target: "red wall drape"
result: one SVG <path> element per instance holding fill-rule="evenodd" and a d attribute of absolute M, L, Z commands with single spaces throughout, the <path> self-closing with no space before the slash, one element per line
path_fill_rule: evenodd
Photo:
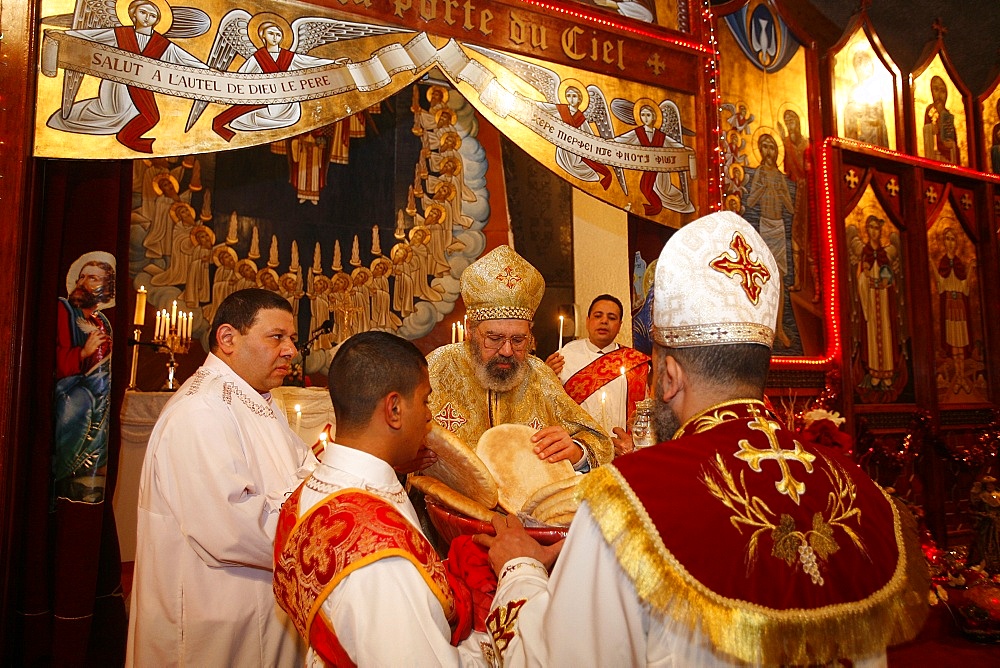
<path fill-rule="evenodd" d="M 21 656 L 13 657 L 15 665 L 110 666 L 123 665 L 127 621 L 122 593 L 120 554 L 112 505 L 118 464 L 120 408 L 129 376 L 130 292 L 127 288 L 128 213 L 131 195 L 131 162 L 89 162 L 49 161 L 40 165 L 40 219 L 28 244 L 29 288 L 36 296 L 35 309 L 26 326 L 34 384 L 23 417 L 30 425 L 26 483 L 21 495 L 23 526 L 16 533 L 22 544 L 15 551 L 17 630 L 15 635 Z M 81 255 L 98 249 L 116 255 L 116 306 L 106 312 L 113 328 L 112 414 L 105 501 L 95 504 L 59 500 L 53 509 L 50 501 L 53 436 L 52 396 L 54 387 L 57 298 L 66 294 L 65 278 L 70 265 Z"/>

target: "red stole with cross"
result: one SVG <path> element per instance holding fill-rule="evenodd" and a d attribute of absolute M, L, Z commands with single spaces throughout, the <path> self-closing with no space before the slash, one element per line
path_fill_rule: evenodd
<path fill-rule="evenodd" d="M 414 564 L 442 606 L 455 631 L 452 641 L 456 643 L 467 635 L 471 624 L 471 601 L 464 601 L 470 608 L 464 611 L 454 595 L 445 566 L 428 541 L 387 501 L 358 489 L 346 489 L 333 493 L 299 519 L 298 513 L 301 485 L 282 506 L 275 538 L 274 590 L 277 602 L 290 616 L 300 634 L 319 655 L 332 666 L 354 666 L 327 618 L 319 613 L 324 600 L 344 578 L 354 571 L 386 557 L 402 557 Z"/>
<path fill-rule="evenodd" d="M 626 379 L 628 387 L 627 393 L 628 401 L 626 416 L 630 415 L 634 410 L 636 402 L 645 399 L 649 357 L 633 348 L 620 347 L 616 350 L 602 355 L 578 371 L 566 381 L 564 388 L 571 398 L 580 404 L 603 386 L 621 376 L 621 368 L 625 368 Z"/>

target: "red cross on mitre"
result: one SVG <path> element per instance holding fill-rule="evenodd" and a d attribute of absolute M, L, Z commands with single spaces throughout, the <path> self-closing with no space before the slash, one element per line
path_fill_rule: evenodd
<path fill-rule="evenodd" d="M 454 407 L 451 402 L 447 402 L 433 418 L 444 428 L 453 433 L 460 427 L 466 423 L 467 419 L 458 412 Z"/>
<path fill-rule="evenodd" d="M 770 278 L 770 272 L 760 261 L 750 261 L 750 253 L 755 252 L 745 239 L 741 233 L 736 231 L 729 247 L 736 253 L 736 259 L 731 259 L 727 250 L 709 263 L 710 267 L 730 277 L 738 274 L 743 289 L 747 296 L 754 305 L 758 304 L 763 287 Z"/>
<path fill-rule="evenodd" d="M 522 281 L 522 277 L 516 273 L 514 268 L 508 264 L 495 278 L 498 281 L 503 284 L 509 289 L 513 289 L 518 282 Z"/>

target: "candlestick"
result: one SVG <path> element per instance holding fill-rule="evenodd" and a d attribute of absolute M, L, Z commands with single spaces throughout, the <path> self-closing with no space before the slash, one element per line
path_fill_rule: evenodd
<path fill-rule="evenodd" d="M 563 346 L 563 334 L 564 316 L 560 314 L 559 319 L 559 344 L 557 350 L 561 350 Z"/>
<path fill-rule="evenodd" d="M 137 293 L 135 311 L 133 324 L 140 326 L 144 325 L 144 321 L 147 298 L 147 292 L 144 286 L 140 286 Z"/>
<path fill-rule="evenodd" d="M 128 389 L 136 390 L 137 361 L 139 348 L 139 343 L 141 335 L 141 329 L 136 328 L 133 333 L 135 345 L 133 345 L 130 378 Z"/>

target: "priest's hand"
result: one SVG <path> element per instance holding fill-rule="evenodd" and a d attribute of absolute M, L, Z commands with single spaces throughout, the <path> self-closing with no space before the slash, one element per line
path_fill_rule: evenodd
<path fill-rule="evenodd" d="M 571 464 L 576 464 L 585 454 L 583 448 L 573 440 L 565 428 L 558 426 L 551 426 L 539 430 L 531 437 L 531 441 L 535 443 L 534 451 L 540 459 L 553 463 L 567 459 Z"/>
<path fill-rule="evenodd" d="M 438 458 L 437 454 L 425 444 L 422 444 L 414 459 L 406 463 L 393 467 L 396 473 L 402 475 L 424 470 L 436 462 Z"/>
<path fill-rule="evenodd" d="M 563 370 L 565 363 L 565 359 L 563 355 L 558 352 L 554 352 L 545 359 L 545 364 L 551 368 L 557 376 Z"/>
<path fill-rule="evenodd" d="M 527 533 L 519 519 L 514 515 L 504 515 L 497 513 L 492 517 L 492 524 L 496 532 L 496 537 L 485 534 L 476 534 L 472 539 L 489 550 L 489 559 L 492 569 L 499 575 L 504 565 L 512 559 L 524 557 L 535 559 L 550 571 L 565 541 L 561 540 L 549 546 L 543 546 Z"/>
<path fill-rule="evenodd" d="M 631 432 L 627 432 L 620 427 L 614 427 L 611 439 L 614 446 L 614 454 L 616 457 L 633 452 L 635 448 Z"/>

